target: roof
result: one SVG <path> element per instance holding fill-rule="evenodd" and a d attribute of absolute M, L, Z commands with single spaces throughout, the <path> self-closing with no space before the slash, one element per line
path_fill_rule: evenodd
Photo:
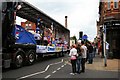
<path fill-rule="evenodd" d="M 45 25 L 51 25 L 53 23 L 54 26 L 59 28 L 60 29 L 67 31 L 70 31 L 58 22 L 43 12 L 29 3 L 24 1 L 23 1 L 21 2 L 20 2 L 22 6 L 23 7 L 19 10 L 18 10 L 16 15 L 22 18 L 26 19 L 35 23 L 37 22 L 38 16 L 41 20 L 42 18 L 42 22 L 43 21 Z"/>

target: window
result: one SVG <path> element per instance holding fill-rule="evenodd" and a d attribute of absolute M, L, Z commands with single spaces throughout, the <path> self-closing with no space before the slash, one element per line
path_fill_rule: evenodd
<path fill-rule="evenodd" d="M 114 0 L 114 8 L 118 8 L 118 0 Z"/>
<path fill-rule="evenodd" d="M 111 8 L 111 4 L 110 0 L 108 0 L 107 5 L 107 9 L 109 10 Z"/>

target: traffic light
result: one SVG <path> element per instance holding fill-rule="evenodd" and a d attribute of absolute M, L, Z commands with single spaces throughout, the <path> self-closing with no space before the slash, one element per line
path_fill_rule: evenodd
<path fill-rule="evenodd" d="M 81 32 L 83 31 L 79 32 L 79 38 L 81 41 L 83 34 L 83 32 Z"/>

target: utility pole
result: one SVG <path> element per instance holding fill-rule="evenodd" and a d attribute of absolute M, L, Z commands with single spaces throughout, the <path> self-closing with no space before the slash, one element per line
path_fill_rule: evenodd
<path fill-rule="evenodd" d="M 106 25 L 103 25 L 103 41 L 104 45 L 103 43 L 104 47 L 104 66 L 107 67 L 107 61 L 106 48 Z"/>

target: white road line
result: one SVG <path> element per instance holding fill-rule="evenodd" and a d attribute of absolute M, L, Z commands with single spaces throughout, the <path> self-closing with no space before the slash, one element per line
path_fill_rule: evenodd
<path fill-rule="evenodd" d="M 29 77 L 43 73 L 47 71 L 51 65 L 59 64 L 63 62 L 63 58 L 60 62 L 50 64 L 46 67 L 44 71 L 38 72 L 24 76 L 16 79 L 17 80 L 23 79 Z"/>
<path fill-rule="evenodd" d="M 48 65 L 45 70 L 46 72 L 50 66 L 51 65 Z"/>
<path fill-rule="evenodd" d="M 58 70 L 62 69 L 60 68 L 56 69 Z"/>
<path fill-rule="evenodd" d="M 48 75 L 44 78 L 46 79 L 50 77 L 52 75 Z"/>
<path fill-rule="evenodd" d="M 51 72 L 54 73 L 56 73 L 56 71 Z"/>
<path fill-rule="evenodd" d="M 25 79 L 23 78 L 25 78 L 33 76 L 39 74 L 44 73 L 46 71 L 42 71 L 40 72 L 39 72 L 32 74 L 22 77 L 21 77 L 15 80 Z"/>
<path fill-rule="evenodd" d="M 63 67 L 64 67 L 64 65 L 60 66 Z"/>
<path fill-rule="evenodd" d="M 62 61 L 63 63 L 63 58 Z"/>
<path fill-rule="evenodd" d="M 49 64 L 52 65 L 59 64 L 63 62 L 63 58 L 60 62 Z"/>

